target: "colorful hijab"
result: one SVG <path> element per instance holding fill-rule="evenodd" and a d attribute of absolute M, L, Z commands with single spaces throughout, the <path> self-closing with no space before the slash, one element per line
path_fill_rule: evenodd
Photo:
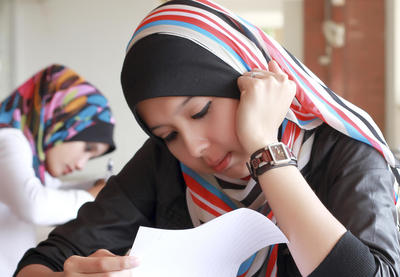
<path fill-rule="evenodd" d="M 0 104 L 0 129 L 9 127 L 21 130 L 29 142 L 33 155 L 33 167 L 38 178 L 45 184 L 45 167 L 44 163 L 46 151 L 57 144 L 70 141 L 102 142 L 110 145 L 108 152 L 115 150 L 113 138 L 114 119 L 106 98 L 92 85 L 72 70 L 62 65 L 51 65 L 37 73 L 20 86 Z"/>
<path fill-rule="evenodd" d="M 260 29 L 217 4 L 207 0 L 188 1 L 182 0 L 174 0 L 164 4 L 154 10 L 140 23 L 129 42 L 121 76 L 123 91 L 129 106 L 142 128 L 151 136 L 151 134 L 136 112 L 135 105 L 145 99 L 163 96 L 208 96 L 225 97 L 238 99 L 240 95 L 236 83 L 238 77 L 253 68 L 267 69 L 268 62 L 273 59 L 297 86 L 296 96 L 281 127 L 280 139 L 291 148 L 298 159 L 299 168 L 303 173 L 309 160 L 314 138 L 314 129 L 324 123 L 350 137 L 374 147 L 385 158 L 397 179 L 398 175 L 396 160 L 385 141 L 380 130 L 367 113 L 334 93 L 307 68 L 280 45 Z M 198 225 L 239 207 L 247 207 L 260 211 L 273 220 L 273 215 L 266 202 L 259 185 L 253 180 L 235 180 L 216 175 L 212 176 L 199 174 L 181 163 L 182 173 L 187 186 L 187 199 L 189 211 L 194 225 Z M 276 272 L 277 247 L 273 246 L 259 251 L 242 264 L 237 275 L 246 276 L 274 276 Z"/>

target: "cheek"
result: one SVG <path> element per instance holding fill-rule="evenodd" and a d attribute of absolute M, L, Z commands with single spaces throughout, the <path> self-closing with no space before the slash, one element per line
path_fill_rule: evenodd
<path fill-rule="evenodd" d="M 185 163 L 185 162 L 188 158 L 188 155 L 183 143 L 178 140 L 174 141 L 174 142 L 167 144 L 167 146 L 169 150 L 175 158 Z"/>
<path fill-rule="evenodd" d="M 50 150 L 46 152 L 45 155 L 45 159 L 44 163 L 46 167 L 50 167 L 53 163 L 53 160 L 55 156 L 53 153 L 54 152 Z"/>
<path fill-rule="evenodd" d="M 54 177 L 58 177 L 59 176 L 57 163 L 54 158 L 54 156 L 50 155 L 46 155 L 46 158 L 44 164 L 45 164 L 45 168 L 48 173 Z"/>
<path fill-rule="evenodd" d="M 229 148 L 234 148 L 236 149 L 239 143 L 237 137 L 236 132 L 236 128 L 235 113 L 231 111 L 224 113 L 224 116 L 216 117 L 212 119 L 208 122 L 211 131 L 209 135 L 213 142 L 219 144 L 217 145 L 225 146 Z"/>
<path fill-rule="evenodd" d="M 191 156 L 186 149 L 183 143 L 178 143 L 178 141 L 168 145 L 167 145 L 170 152 L 171 152 L 174 157 L 187 166 L 195 170 L 204 171 L 204 165 L 201 159 Z"/>

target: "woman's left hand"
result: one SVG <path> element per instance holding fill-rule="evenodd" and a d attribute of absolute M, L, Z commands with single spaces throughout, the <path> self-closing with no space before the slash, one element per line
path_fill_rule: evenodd
<path fill-rule="evenodd" d="M 98 194 L 103 188 L 106 184 L 106 180 L 102 178 L 97 180 L 96 181 L 92 187 L 87 190 L 94 198 L 96 198 Z"/>
<path fill-rule="evenodd" d="M 279 67 L 279 66 L 274 60 L 269 63 L 269 71 L 254 69 L 252 71 L 244 73 L 238 80 L 238 86 L 241 93 L 241 96 L 237 113 L 237 134 L 240 142 L 249 155 L 266 145 L 277 141 L 278 130 L 286 115 L 292 102 L 296 92 L 296 86 L 294 82 L 289 80 L 287 75 Z"/>

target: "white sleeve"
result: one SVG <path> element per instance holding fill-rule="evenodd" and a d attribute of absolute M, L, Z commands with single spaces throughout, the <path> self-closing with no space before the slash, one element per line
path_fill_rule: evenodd
<path fill-rule="evenodd" d="M 74 189 L 68 190 L 61 190 L 44 186 L 36 176 L 32 164 L 32 154 L 31 149 L 27 140 L 20 130 L 11 128 L 5 128 L 0 130 L 0 178 L 1 182 L 0 189 L 0 201 L 7 205 L 12 213 L 24 220 L 35 224 L 44 225 L 51 225 L 63 223 L 76 217 L 78 210 L 83 203 L 95 200 L 87 191 Z"/>

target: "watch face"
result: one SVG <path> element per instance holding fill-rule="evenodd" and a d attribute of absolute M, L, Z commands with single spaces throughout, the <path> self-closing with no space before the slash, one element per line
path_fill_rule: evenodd
<path fill-rule="evenodd" d="M 269 146 L 271 155 L 275 164 L 280 163 L 282 163 L 290 161 L 290 157 L 287 151 L 282 143 L 278 143 Z"/>

